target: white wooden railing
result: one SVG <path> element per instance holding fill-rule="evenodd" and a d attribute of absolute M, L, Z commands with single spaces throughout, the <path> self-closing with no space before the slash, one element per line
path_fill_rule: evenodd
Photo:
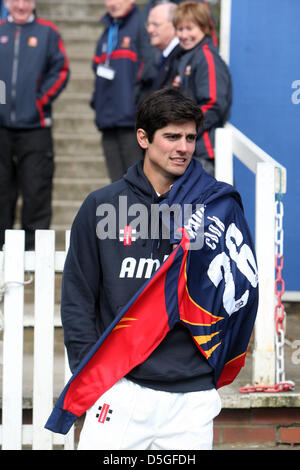
<path fill-rule="evenodd" d="M 54 311 L 55 273 L 62 273 L 66 251 L 55 252 L 55 232 L 51 230 L 36 230 L 36 243 L 35 252 L 24 252 L 24 230 L 8 230 L 6 233 L 4 251 L 0 251 L 0 294 L 4 295 L 3 303 L 0 304 L 3 334 L 2 403 L 2 424 L 0 428 L 0 441 L 3 450 L 20 450 L 24 445 L 30 446 L 34 450 L 51 450 L 55 444 L 62 444 L 65 449 L 74 449 L 74 429 L 72 428 L 66 437 L 56 434 L 44 429 L 44 425 L 53 408 L 54 380 Z M 23 424 L 22 420 L 23 400 L 23 354 L 24 332 L 24 286 L 30 276 L 34 276 L 34 338 L 33 369 L 32 424 Z M 70 371 L 65 358 L 65 382 L 70 377 Z M 68 245 L 69 232 L 66 232 L 66 250 Z M 64 386 L 62 382 L 60 389 Z"/>
<path fill-rule="evenodd" d="M 215 149 L 216 157 L 215 166 L 216 178 L 231 184 L 234 184 L 233 171 L 233 156 L 239 159 L 255 176 L 255 240 L 259 279 L 259 305 L 257 319 L 255 325 L 254 347 L 252 369 L 252 384 L 269 385 L 274 385 L 276 374 L 275 331 L 274 313 L 275 309 L 275 194 L 279 192 L 286 193 L 286 169 L 255 144 L 231 124 L 227 124 L 225 128 L 216 130 L 216 144 Z"/>

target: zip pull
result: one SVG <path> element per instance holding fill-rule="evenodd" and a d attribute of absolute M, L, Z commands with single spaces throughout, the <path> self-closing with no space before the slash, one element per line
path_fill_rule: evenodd
<path fill-rule="evenodd" d="M 16 90 L 18 71 L 20 45 L 21 27 L 17 26 L 15 34 L 14 50 L 13 65 L 12 73 L 11 94 L 11 111 L 10 115 L 11 117 L 11 121 L 14 123 L 16 120 Z"/>

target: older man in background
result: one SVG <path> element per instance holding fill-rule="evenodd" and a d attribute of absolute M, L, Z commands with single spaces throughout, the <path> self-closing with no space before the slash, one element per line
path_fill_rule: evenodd
<path fill-rule="evenodd" d="M 150 92 L 163 87 L 166 84 L 168 75 L 173 61 L 178 51 L 178 45 L 179 41 L 176 36 L 175 29 L 172 22 L 172 18 L 173 12 L 177 6 L 175 2 L 162 1 L 153 4 L 150 9 L 144 26 L 146 30 L 147 40 L 142 35 L 143 30 L 140 29 L 139 42 L 139 50 L 141 57 L 141 72 L 139 81 L 136 87 L 136 99 L 138 103 Z"/>
<path fill-rule="evenodd" d="M 142 8 L 140 14 L 141 18 L 139 32 L 139 38 L 138 43 L 141 66 L 139 74 L 139 80 L 136 89 L 137 100 L 139 101 L 148 93 L 157 88 L 156 84 L 154 82 L 157 76 L 157 68 L 159 65 L 160 52 L 156 45 L 152 45 L 150 41 L 149 32 L 147 26 L 149 24 L 148 17 L 150 12 L 154 7 L 162 4 L 166 4 L 171 2 L 177 5 L 181 3 L 184 0 L 148 0 Z M 217 38 L 214 26 L 214 20 L 212 17 L 213 35 L 213 40 L 216 47 L 218 44 Z M 204 4 L 209 8 L 209 3 L 205 0 L 198 0 L 199 2 Z"/>
<path fill-rule="evenodd" d="M 179 45 L 179 40 L 176 35 L 175 29 L 172 21 L 173 13 L 177 5 L 171 2 L 169 3 L 163 3 L 156 6 L 150 10 L 147 23 L 147 29 L 150 39 L 151 45 L 157 48 L 161 53 L 158 63 L 157 75 L 153 83 L 153 90 L 161 88 L 167 83 L 168 75 L 172 67 L 172 63 L 180 48 Z"/>

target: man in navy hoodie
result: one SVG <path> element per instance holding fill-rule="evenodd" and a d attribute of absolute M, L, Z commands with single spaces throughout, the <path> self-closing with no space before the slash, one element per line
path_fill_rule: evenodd
<path fill-rule="evenodd" d="M 0 22 L 0 80 L 6 84 L 6 102 L 0 108 L 0 250 L 4 242 L 4 230 L 13 228 L 15 217 L 15 209 L 19 190 L 22 195 L 21 227 L 26 231 L 26 250 L 34 249 L 34 233 L 36 229 L 49 229 L 51 217 L 51 200 L 54 165 L 51 125 L 52 127 L 51 105 L 66 85 L 69 77 L 69 68 L 63 41 L 55 25 L 34 15 L 34 11 L 36 4 L 35 0 L 6 0 L 9 13 L 8 18 Z"/>
<path fill-rule="evenodd" d="M 220 410 L 220 398 L 216 389 L 231 382 L 243 365 L 257 307 L 257 271 L 251 238 L 243 213 L 240 197 L 232 186 L 217 181 L 203 170 L 202 165 L 193 156 L 197 134 L 203 122 L 202 111 L 193 101 L 174 89 L 161 89 L 147 96 L 138 107 L 136 123 L 138 142 L 144 153 L 144 159 L 132 166 L 121 180 L 90 194 L 85 200 L 74 221 L 63 277 L 61 311 L 65 342 L 73 375 L 59 398 L 45 426 L 50 430 L 65 434 L 77 418 L 87 412 L 81 436 L 78 449 L 212 449 L 213 420 Z"/>

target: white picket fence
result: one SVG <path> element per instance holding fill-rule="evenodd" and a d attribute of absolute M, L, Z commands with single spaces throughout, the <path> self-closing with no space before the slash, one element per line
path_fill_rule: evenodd
<path fill-rule="evenodd" d="M 252 369 L 252 383 L 267 386 L 274 385 L 276 381 L 276 357 L 275 334 L 275 271 L 275 195 L 280 192 L 286 194 L 286 169 L 232 125 L 228 123 L 225 128 L 217 129 L 216 134 L 216 149 L 215 174 L 217 179 L 234 185 L 233 170 L 233 157 L 238 158 L 255 176 L 255 241 L 259 278 L 259 304 L 257 317 L 255 325 L 255 333 Z"/>
<path fill-rule="evenodd" d="M 74 448 L 74 426 L 66 437 L 52 433 L 43 427 L 53 408 L 54 372 L 54 307 L 55 273 L 62 272 L 66 253 L 68 245 L 69 233 L 66 233 L 66 251 L 55 252 L 55 232 L 51 230 L 36 230 L 36 243 L 35 252 L 24 252 L 24 230 L 8 230 L 6 233 L 4 251 L 0 253 L 0 287 L 4 300 L 0 307 L 3 311 L 2 317 L 3 325 L 3 359 L 2 382 L 2 424 L 0 428 L 0 440 L 3 450 L 20 450 L 24 445 L 30 446 L 34 450 L 51 450 L 55 444 L 62 444 L 64 448 L 70 450 Z M 24 287 L 30 275 L 34 276 L 34 338 L 33 367 L 32 424 L 23 424 L 22 419 L 23 399 L 23 372 L 24 314 Z M 70 373 L 66 358 L 65 361 L 65 382 L 69 378 Z"/>

